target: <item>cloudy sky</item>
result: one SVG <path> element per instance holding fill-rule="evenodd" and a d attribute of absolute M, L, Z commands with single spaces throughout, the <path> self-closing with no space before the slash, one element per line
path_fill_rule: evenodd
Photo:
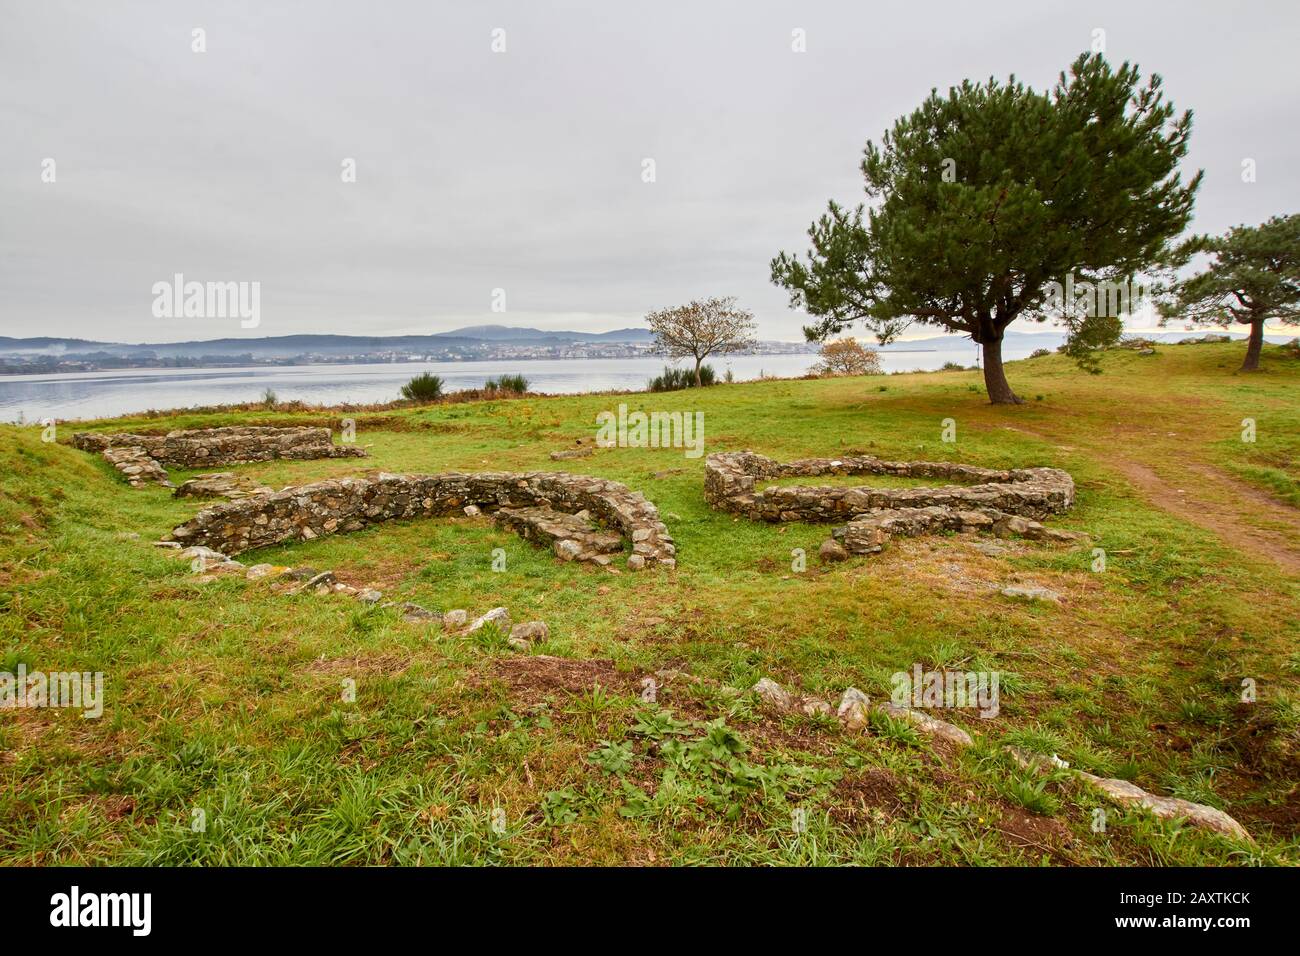
<path fill-rule="evenodd" d="M 1161 74 L 1173 103 L 1196 112 L 1188 170 L 1206 169 L 1194 228 L 1209 232 L 1300 208 L 1300 134 L 1294 45 L 1300 9 L 1293 1 L 1224 3 L 930 2 L 515 2 L 83 2 L 2 0 L 0 18 L 0 334 L 150 341 L 306 332 L 373 334 L 436 332 L 484 322 L 596 331 L 639 324 L 646 311 L 705 295 L 734 294 L 757 315 L 764 338 L 798 339 L 801 319 L 767 278 L 776 251 L 805 249 L 804 231 L 829 200 L 861 201 L 860 150 L 936 87 L 1010 73 L 1043 87 L 1104 29 L 1107 55 Z M 235 319 L 156 319 L 151 286 L 177 273 L 189 279 L 261 282 L 261 326 L 246 332 Z M 505 289 L 506 314 L 491 311 L 493 289 Z M 1256 160 L 1257 181 L 1241 182 L 1244 158 Z M 791 50 L 796 28 L 806 34 L 806 53 Z M 193 52 L 195 28 L 204 30 L 206 53 Z M 654 159 L 655 182 L 642 181 L 645 159 Z M 356 182 L 342 181 L 347 159 L 355 160 Z M 505 52 L 492 51 L 497 29 L 504 31 Z M 56 181 L 41 181 L 51 158 Z"/>

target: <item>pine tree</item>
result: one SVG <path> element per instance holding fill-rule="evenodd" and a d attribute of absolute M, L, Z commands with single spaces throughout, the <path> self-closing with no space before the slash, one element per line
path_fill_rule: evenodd
<path fill-rule="evenodd" d="M 1273 217 L 1256 227 L 1239 226 L 1218 237 L 1200 237 L 1183 246 L 1185 253 L 1208 252 L 1214 257 L 1206 270 L 1174 285 L 1161 303 L 1162 323 L 1174 318 L 1198 325 L 1219 325 L 1244 324 L 1250 326 L 1247 350 L 1241 371 L 1258 371 L 1266 319 L 1273 319 L 1285 324 L 1300 324 L 1300 214 Z"/>
<path fill-rule="evenodd" d="M 915 112 L 898 120 L 879 146 L 868 141 L 861 167 L 874 208 L 849 210 L 835 203 L 809 230 L 812 247 L 805 261 L 783 252 L 771 262 L 772 280 L 791 292 L 791 304 L 822 320 L 804 331 L 810 340 L 824 339 L 861 319 L 883 344 L 914 322 L 969 334 L 982 348 L 986 389 L 992 403 L 1019 403 L 1004 374 L 1001 347 L 1004 331 L 1014 319 L 1062 319 L 1076 341 L 1089 342 L 1115 327 L 1114 317 L 1082 314 L 1051 296 L 1052 284 L 1127 281 L 1170 254 L 1169 244 L 1187 225 L 1201 174 L 1183 184 L 1178 171 L 1191 131 L 1191 112 L 1176 117 L 1155 74 L 1143 85 L 1139 69 L 1126 63 L 1114 71 L 1101 55 L 1080 55 L 1049 93 L 1035 91 L 1014 80 L 976 85 L 968 81 L 942 96 L 935 90 Z"/>

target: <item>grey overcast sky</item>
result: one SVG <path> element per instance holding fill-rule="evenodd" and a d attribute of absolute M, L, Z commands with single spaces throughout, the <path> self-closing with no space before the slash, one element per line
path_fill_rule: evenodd
<path fill-rule="evenodd" d="M 757 314 L 763 338 L 798 339 L 802 319 L 768 280 L 768 263 L 777 250 L 804 250 L 806 228 L 830 199 L 861 202 L 860 149 L 937 87 L 1009 74 L 1043 88 L 1104 28 L 1107 57 L 1160 73 L 1174 105 L 1196 112 L 1188 171 L 1206 169 L 1193 228 L 1209 232 L 1300 208 L 1300 101 L 1296 49 L 1300 3 L 1275 2 L 706 2 L 235 2 L 4 0 L 0 4 L 0 334 L 150 341 L 317 332 L 376 334 L 436 332 L 478 322 L 598 331 L 641 323 L 645 311 L 712 294 L 733 294 Z M 155 319 L 151 286 L 180 272 L 189 280 L 260 281 L 261 326 L 241 331 L 237 319 Z M 495 288 L 506 290 L 506 314 L 490 311 Z M 1256 182 L 1241 181 L 1244 158 L 1256 160 Z M 655 160 L 656 182 L 641 181 L 644 158 Z M 806 32 L 806 53 L 792 52 L 793 30 Z M 192 52 L 194 28 L 206 33 L 206 53 Z M 356 183 L 341 181 L 346 158 L 356 161 Z M 491 51 L 495 28 L 505 30 L 505 53 Z M 55 183 L 41 182 L 46 158 L 55 159 Z"/>

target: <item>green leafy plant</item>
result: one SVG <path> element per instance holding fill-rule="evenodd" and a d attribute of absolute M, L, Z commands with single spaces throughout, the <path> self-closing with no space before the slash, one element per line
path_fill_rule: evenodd
<path fill-rule="evenodd" d="M 621 774 L 626 772 L 632 765 L 634 758 L 634 752 L 631 744 L 626 742 L 614 743 L 607 741 L 602 741 L 602 746 L 592 751 L 589 755 L 589 760 L 600 769 L 609 774 Z"/>
<path fill-rule="evenodd" d="M 568 825 L 577 821 L 580 815 L 578 807 L 580 798 L 571 788 L 547 792 L 541 803 L 541 809 L 544 821 L 548 824 L 554 826 Z"/>
<path fill-rule="evenodd" d="M 637 720 L 630 732 L 657 742 L 662 741 L 671 736 L 685 735 L 691 733 L 691 723 L 676 719 L 669 710 L 656 708 L 641 711 L 638 715 Z"/>

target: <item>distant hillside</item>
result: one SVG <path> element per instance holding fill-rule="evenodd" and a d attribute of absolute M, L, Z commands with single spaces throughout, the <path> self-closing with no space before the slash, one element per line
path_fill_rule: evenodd
<path fill-rule="evenodd" d="M 600 333 L 561 330 L 553 331 L 498 325 L 479 325 L 425 335 L 369 336 L 309 334 L 137 344 L 42 336 L 25 338 L 0 336 L 0 356 L 27 365 L 75 360 L 130 368 L 134 362 L 155 364 L 250 357 L 259 361 L 291 360 L 305 355 L 329 360 L 370 356 L 432 356 L 442 358 L 478 358 L 500 348 L 551 349 L 569 346 L 647 346 L 654 338 L 647 328 L 626 328 Z M 1062 331 L 1048 327 L 1036 332 L 1009 330 L 1004 338 L 1007 346 L 1017 343 L 1053 349 L 1065 341 Z M 896 342 L 882 348 L 886 351 L 928 351 L 970 341 L 964 336 L 942 335 Z M 1203 336 L 1207 331 L 1168 330 L 1154 333 L 1133 333 L 1164 341 Z M 1268 342 L 1289 342 L 1291 335 L 1266 335 Z M 869 335 L 858 333 L 864 343 L 874 345 Z M 1245 338 L 1241 333 L 1230 333 L 1233 339 Z"/>
<path fill-rule="evenodd" d="M 248 354 L 266 358 L 289 358 L 303 354 L 348 355 L 389 351 L 399 352 L 440 351 L 461 347 L 469 349 L 488 343 L 495 345 L 554 345 L 592 343 L 648 343 L 652 336 L 646 329 L 623 329 L 602 333 L 551 331 L 495 325 L 483 325 L 428 335 L 366 336 L 306 334 L 253 338 L 229 338 L 162 343 L 142 343 L 136 344 L 50 337 L 17 338 L 0 336 L 0 355 L 106 355 L 123 358 L 138 357 L 166 358 Z"/>
<path fill-rule="evenodd" d="M 496 342 L 522 343 L 612 342 L 649 343 L 654 336 L 647 328 L 626 328 L 600 333 L 590 333 L 567 331 L 549 331 L 500 325 L 479 325 L 460 328 L 436 337 L 441 338 L 453 336 Z"/>

